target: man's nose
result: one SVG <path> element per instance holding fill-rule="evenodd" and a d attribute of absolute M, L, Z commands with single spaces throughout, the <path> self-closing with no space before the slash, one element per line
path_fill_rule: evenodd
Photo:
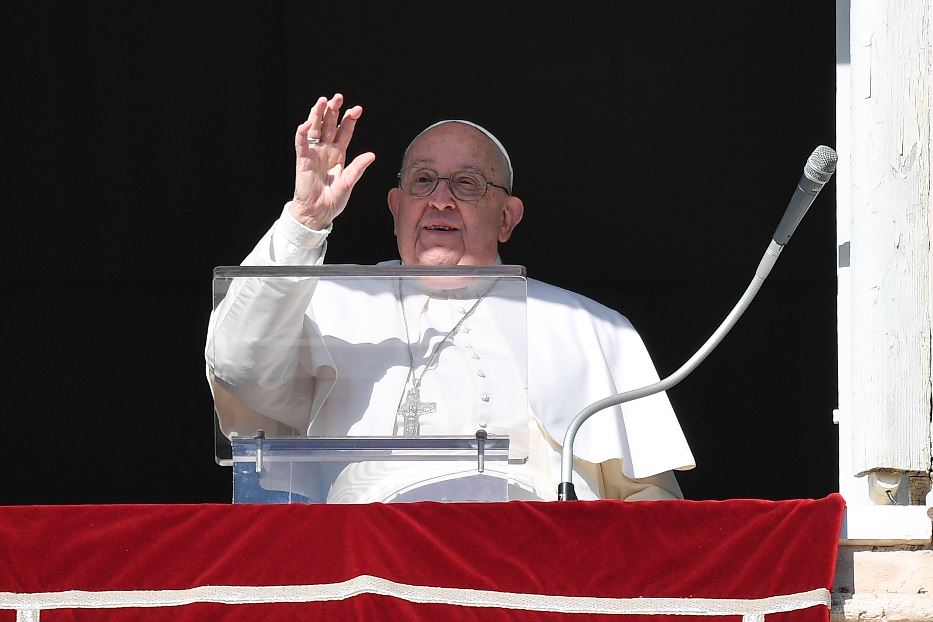
<path fill-rule="evenodd" d="M 436 187 L 429 197 L 429 201 L 431 206 L 439 210 L 457 207 L 456 205 L 450 184 L 451 184 L 450 178 L 439 178 Z"/>

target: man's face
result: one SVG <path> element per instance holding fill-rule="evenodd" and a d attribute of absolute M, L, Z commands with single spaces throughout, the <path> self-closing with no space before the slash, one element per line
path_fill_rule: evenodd
<path fill-rule="evenodd" d="M 521 218 L 523 209 L 521 201 L 499 188 L 489 186 L 485 196 L 476 201 L 462 201 L 454 196 L 447 181 L 439 180 L 436 189 L 427 197 L 416 197 L 399 188 L 389 190 L 388 203 L 394 218 L 394 229 L 401 259 L 407 265 L 486 265 L 494 263 L 498 254 L 498 243 L 507 241 Z M 420 136 L 411 147 L 404 165 L 405 171 L 422 168 L 434 170 L 442 178 L 461 171 L 479 172 L 490 182 L 507 187 L 508 173 L 504 159 L 494 144 L 477 129 L 458 123 L 447 123 L 431 129 Z"/>

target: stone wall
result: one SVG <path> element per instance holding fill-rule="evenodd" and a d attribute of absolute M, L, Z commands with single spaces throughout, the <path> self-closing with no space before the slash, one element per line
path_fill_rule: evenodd
<path fill-rule="evenodd" d="M 833 622 L 871 622 L 875 621 L 896 622 L 933 622 L 933 549 L 930 545 L 922 546 L 862 546 L 840 545 L 837 562 L 836 577 L 832 593 L 832 609 L 831 618 Z"/>

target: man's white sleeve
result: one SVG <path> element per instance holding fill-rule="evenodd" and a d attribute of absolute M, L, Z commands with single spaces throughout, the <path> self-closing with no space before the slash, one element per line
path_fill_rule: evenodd
<path fill-rule="evenodd" d="M 307 430 L 314 392 L 315 368 L 311 358 L 311 343 L 320 336 L 306 315 L 316 283 L 313 279 L 283 279 L 238 278 L 233 280 L 225 297 L 211 315 L 205 352 L 208 378 L 217 400 L 219 391 L 233 398 L 246 410 L 268 417 L 302 433 Z M 326 238 L 330 230 L 316 231 L 308 229 L 292 218 L 287 204 L 280 217 L 240 265 L 249 266 L 321 265 L 326 249 Z"/>

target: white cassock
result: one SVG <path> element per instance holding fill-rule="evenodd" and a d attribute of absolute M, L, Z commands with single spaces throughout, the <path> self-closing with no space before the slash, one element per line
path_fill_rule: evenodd
<path fill-rule="evenodd" d="M 560 476 L 560 444 L 571 419 L 588 404 L 611 395 L 659 381 L 642 339 L 624 316 L 583 296 L 531 279 L 527 281 L 527 353 L 513 351 L 525 340 L 509 340 L 509 334 L 524 327 L 509 325 L 508 301 L 468 289 L 440 295 L 410 287 L 400 293 L 397 279 L 353 289 L 336 282 L 237 279 L 211 318 L 206 351 L 208 371 L 225 434 L 236 427 L 225 423 L 223 394 L 298 433 L 313 436 L 388 436 L 401 434 L 404 423 L 400 408 L 413 379 L 420 379 L 420 400 L 434 408 L 418 417 L 420 435 L 474 434 L 477 429 L 510 435 L 514 452 L 529 455 L 526 464 L 487 463 L 487 475 L 508 478 L 510 499 L 554 499 Z M 578 498 L 673 498 L 681 495 L 671 470 L 692 468 L 695 462 L 667 396 L 663 393 L 598 412 L 581 427 L 574 442 L 574 484 Z M 386 501 L 423 486 L 466 474 L 450 472 L 442 463 L 432 467 L 423 462 L 393 464 L 391 472 L 346 469 L 332 486 L 329 500 L 336 502 Z M 323 262 L 327 232 L 310 231 L 291 218 L 286 209 L 242 265 L 317 265 Z M 514 363 L 527 357 L 528 392 L 513 390 L 526 382 L 522 367 Z M 442 341 L 437 358 L 431 356 Z"/>

